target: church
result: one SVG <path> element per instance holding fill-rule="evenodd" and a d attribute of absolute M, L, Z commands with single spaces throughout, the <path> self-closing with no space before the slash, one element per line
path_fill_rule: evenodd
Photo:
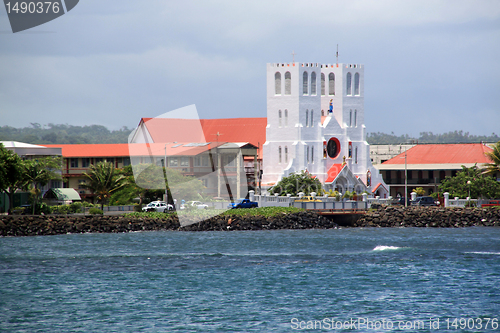
<path fill-rule="evenodd" d="M 143 155 L 151 155 L 151 160 L 161 160 L 168 157 L 168 167 L 181 167 L 182 172 L 200 178 L 213 193 L 220 197 L 222 188 L 227 186 L 236 188 L 232 192 L 243 195 L 246 188 L 259 188 L 264 192 L 283 178 L 295 172 L 306 171 L 318 179 L 326 190 L 336 190 L 343 194 L 347 191 L 360 193 L 366 191 L 375 196 L 388 197 L 389 189 L 378 170 L 372 166 L 364 121 L 364 66 L 359 64 L 337 64 L 299 63 L 267 63 L 267 118 L 198 119 L 194 105 L 167 113 L 157 118 L 142 118 L 129 143 L 134 144 L 147 144 L 148 154 L 133 153 L 143 161 Z M 196 154 L 209 156 L 211 170 L 233 164 L 238 168 L 245 166 L 246 180 L 239 176 L 241 172 L 233 175 L 229 171 L 225 184 L 221 184 L 220 170 L 216 177 L 210 179 L 203 173 Z M 212 157 L 221 153 L 223 143 L 231 143 L 246 149 L 246 153 L 229 151 L 227 158 Z M 180 148 L 196 146 L 196 152 L 191 149 L 189 153 Z M 190 108 L 194 108 L 193 117 L 187 120 Z M 156 144 L 158 149 L 152 149 L 149 144 Z"/>
<path fill-rule="evenodd" d="M 366 191 L 376 196 L 388 197 L 389 189 L 378 170 L 371 165 L 369 145 L 366 141 L 366 128 L 364 122 L 364 66 L 359 64 L 335 64 L 299 63 L 267 63 L 267 114 L 266 141 L 263 147 L 263 167 L 262 188 L 269 188 L 291 173 L 306 170 L 320 180 L 326 190 L 351 191 L 361 192 Z"/>

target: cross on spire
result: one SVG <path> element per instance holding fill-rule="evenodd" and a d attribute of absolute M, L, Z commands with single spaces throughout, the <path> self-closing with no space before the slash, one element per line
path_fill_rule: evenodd
<path fill-rule="evenodd" d="M 296 61 L 294 59 L 296 58 L 294 58 L 296 54 L 293 50 L 292 53 L 291 52 L 293 59 L 292 57 L 293 61 L 293 63 Z"/>
<path fill-rule="evenodd" d="M 336 64 L 338 68 L 338 58 L 339 54 L 338 49 L 338 43 L 337 45 L 336 60 Z"/>

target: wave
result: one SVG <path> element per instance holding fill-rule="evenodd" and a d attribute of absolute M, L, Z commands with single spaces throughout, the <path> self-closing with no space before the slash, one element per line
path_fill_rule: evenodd
<path fill-rule="evenodd" d="M 375 247 L 372 251 L 378 251 L 395 250 L 399 249 L 402 247 L 393 246 L 389 246 L 379 245 Z"/>
<path fill-rule="evenodd" d="M 464 253 L 475 254 L 479 254 L 494 255 L 500 255 L 500 252 L 483 252 L 479 251 L 477 252 L 466 252 Z"/>

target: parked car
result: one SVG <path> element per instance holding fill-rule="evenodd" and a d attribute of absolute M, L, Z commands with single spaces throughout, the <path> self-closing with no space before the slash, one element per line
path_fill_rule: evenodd
<path fill-rule="evenodd" d="M 420 196 L 422 197 L 418 197 L 413 201 L 412 199 L 411 204 L 413 206 L 437 206 L 436 202 L 435 202 L 434 198 L 433 198 L 429 196 Z"/>
<path fill-rule="evenodd" d="M 241 208 L 256 208 L 258 207 L 258 203 L 257 202 L 253 202 L 248 199 L 240 199 L 236 202 L 228 204 L 228 208 L 232 209 Z"/>
<path fill-rule="evenodd" d="M 485 203 L 481 204 L 481 207 L 487 207 L 496 206 L 500 206 L 500 200 L 489 200 L 488 203 Z"/>
<path fill-rule="evenodd" d="M 203 209 L 207 209 L 208 207 L 208 205 L 203 203 L 199 201 L 189 201 L 184 204 L 181 205 L 180 209 L 192 208 Z"/>
<path fill-rule="evenodd" d="M 155 201 L 151 202 L 146 206 L 142 208 L 142 211 L 147 212 L 165 212 L 171 211 L 174 209 L 173 205 L 167 203 L 163 201 Z"/>
<path fill-rule="evenodd" d="M 396 205 L 403 205 L 404 207 L 405 203 L 405 197 L 400 197 L 396 198 L 396 201 L 393 201 L 393 204 Z M 408 197 L 407 202 L 407 206 L 410 206 L 411 205 L 411 201 Z"/>
<path fill-rule="evenodd" d="M 294 200 L 296 201 L 294 202 L 322 202 L 322 200 L 316 198 L 311 196 L 303 196 L 302 198 Z"/>

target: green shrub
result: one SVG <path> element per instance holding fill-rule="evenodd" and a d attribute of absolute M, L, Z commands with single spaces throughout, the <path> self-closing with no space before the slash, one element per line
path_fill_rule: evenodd
<path fill-rule="evenodd" d="M 68 214 L 70 211 L 69 205 L 58 205 L 56 206 L 51 206 L 51 213 L 56 214 Z"/>
<path fill-rule="evenodd" d="M 82 208 L 83 204 L 80 202 L 74 202 L 69 205 L 69 211 L 72 213 L 80 213 L 82 212 Z"/>
<path fill-rule="evenodd" d="M 102 210 L 98 208 L 93 207 L 89 209 L 89 213 L 93 215 L 103 215 L 103 211 Z"/>

